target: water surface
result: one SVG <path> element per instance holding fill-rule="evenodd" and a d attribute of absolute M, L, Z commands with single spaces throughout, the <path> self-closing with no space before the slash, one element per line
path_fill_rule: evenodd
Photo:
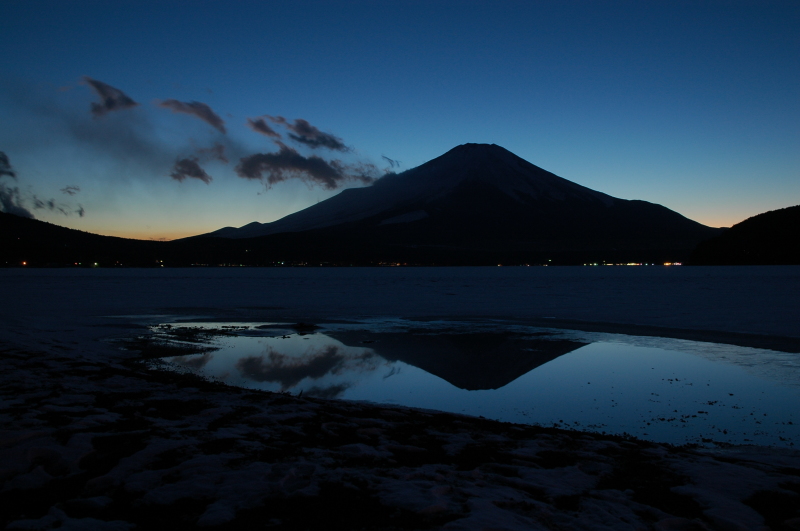
<path fill-rule="evenodd" d="M 157 337 L 176 344 L 201 344 L 214 350 L 202 353 L 164 358 L 164 368 L 194 372 L 230 385 L 309 396 L 365 401 L 441 410 L 507 421 L 630 435 L 668 443 L 794 445 L 800 442 L 800 365 L 796 355 L 758 349 L 670 339 L 581 332 L 521 326 L 499 321 L 467 322 L 382 320 L 330 325 L 298 331 L 280 323 L 183 323 L 153 328 Z"/>

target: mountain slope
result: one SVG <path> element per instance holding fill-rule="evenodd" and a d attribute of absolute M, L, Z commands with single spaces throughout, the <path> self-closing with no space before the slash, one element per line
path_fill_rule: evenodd
<path fill-rule="evenodd" d="M 565 263 L 588 261 L 681 261 L 701 241 L 719 234 L 720 230 L 704 226 L 659 205 L 615 198 L 568 181 L 542 169 L 495 145 L 464 144 L 425 164 L 397 175 L 388 175 L 369 187 L 346 190 L 334 197 L 274 222 L 265 224 L 252 223 L 237 230 L 230 227 L 205 235 L 232 238 L 272 237 L 272 245 L 285 249 L 294 260 L 322 256 L 308 247 L 323 247 L 330 253 L 374 260 L 397 261 L 450 262 L 457 256 L 456 263 L 543 262 L 556 259 Z"/>
<path fill-rule="evenodd" d="M 0 217 L 0 265 L 53 265 L 98 264 L 102 266 L 259 265 L 302 264 L 372 265 L 384 263 L 431 265 L 559 264 L 642 262 L 651 263 L 685 261 L 698 243 L 723 232 L 688 219 L 660 205 L 615 198 L 562 179 L 494 145 L 466 144 L 414 169 L 384 177 L 369 187 L 347 190 L 323 202 L 269 224 L 252 223 L 239 229 L 228 228 L 206 235 L 167 242 L 141 241 L 95 235 L 3 213 Z"/>
<path fill-rule="evenodd" d="M 735 225 L 720 235 L 700 244 L 691 256 L 690 263 L 701 265 L 779 265 L 800 264 L 800 205 L 758 214 Z"/>
<path fill-rule="evenodd" d="M 199 241 L 181 240 L 168 242 L 131 239 L 99 235 L 56 225 L 42 221 L 0 212 L 0 266 L 65 266 L 138 267 L 185 266 L 197 264 L 241 263 L 243 257 L 248 256 L 243 242 L 219 238 L 210 238 Z"/>
<path fill-rule="evenodd" d="M 393 216 L 381 218 L 380 222 L 387 223 L 412 221 L 426 217 L 416 209 L 437 201 L 456 191 L 466 183 L 481 183 L 499 191 L 518 202 L 528 198 L 562 201 L 569 198 L 611 204 L 614 198 L 568 181 L 538 167 L 494 144 L 464 144 L 420 166 L 399 174 L 389 174 L 368 187 L 348 189 L 333 197 L 271 223 L 262 224 L 254 222 L 238 229 L 227 227 L 207 235 L 238 238 L 315 229 L 361 220 L 385 213 L 403 212 L 412 215 L 404 221 Z"/>

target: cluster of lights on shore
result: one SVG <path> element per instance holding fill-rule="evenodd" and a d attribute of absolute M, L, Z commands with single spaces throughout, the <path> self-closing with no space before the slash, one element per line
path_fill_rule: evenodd
<path fill-rule="evenodd" d="M 679 262 L 664 262 L 663 264 L 649 263 L 637 263 L 633 262 L 627 263 L 584 263 L 583 266 L 657 266 L 661 265 L 666 266 L 679 266 L 683 264 Z M 384 266 L 400 267 L 409 265 L 407 263 L 391 262 L 381 262 L 377 265 Z M 306 263 L 293 263 L 292 266 L 304 266 L 309 265 Z M 162 259 L 157 261 L 159 267 L 165 267 Z M 238 266 L 235 264 L 219 264 L 220 267 L 231 266 Z M 191 264 L 194 266 L 208 266 L 208 264 Z M 283 262 L 278 262 L 274 265 L 288 265 Z M 20 263 L 23 266 L 27 266 L 27 260 Z M 84 265 L 81 263 L 73 263 L 77 266 Z M 121 266 L 121 262 L 116 262 L 116 266 Z M 98 263 L 93 263 L 93 267 L 98 267 Z M 503 264 L 497 264 L 498 267 L 503 267 Z M 530 267 L 530 264 L 523 264 L 527 267 Z M 545 267 L 551 264 L 541 264 Z M 238 264 L 239 267 L 243 267 L 243 264 Z"/>
<path fill-rule="evenodd" d="M 637 263 L 633 262 L 627 263 L 604 263 L 586 263 L 582 265 L 587 266 L 657 266 L 661 265 L 666 266 L 680 266 L 683 264 L 680 262 L 664 262 L 663 264 L 649 263 Z"/>

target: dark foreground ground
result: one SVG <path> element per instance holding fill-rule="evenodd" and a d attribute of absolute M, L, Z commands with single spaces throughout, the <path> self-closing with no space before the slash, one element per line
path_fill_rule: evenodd
<path fill-rule="evenodd" d="M 24 351 L 5 345 L 0 352 L 0 424 L 0 522 L 9 529 L 153 529 L 157 528 L 254 529 L 745 529 L 800 530 L 800 452 L 752 447 L 711 450 L 680 448 L 603 435 L 508 424 L 457 415 L 233 389 L 191 377 L 147 370 L 132 351 L 126 359 L 101 362 L 82 356 L 67 345 L 52 353 Z"/>

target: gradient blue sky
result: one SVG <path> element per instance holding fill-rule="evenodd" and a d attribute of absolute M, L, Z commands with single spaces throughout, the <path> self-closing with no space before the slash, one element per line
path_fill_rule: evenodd
<path fill-rule="evenodd" d="M 385 156 L 400 162 L 405 171 L 466 142 L 495 143 L 562 177 L 613 196 L 657 202 L 710 226 L 728 226 L 755 214 L 800 203 L 800 2 L 631 1 L 475 2 L 464 1 L 240 2 L 59 1 L 5 0 L 0 5 L 0 148 L 8 157 L 17 177 L 1 176 L 6 192 L 17 187 L 16 201 L 40 219 L 90 232 L 140 238 L 174 238 L 255 221 L 270 222 L 339 192 L 295 178 L 268 187 L 263 180 L 243 179 L 234 169 L 243 156 L 279 151 L 274 141 L 247 128 L 247 119 L 267 115 L 301 119 L 343 140 L 353 150 L 343 153 L 293 142 L 277 124 L 271 124 L 298 154 L 386 168 Z M 120 90 L 140 105 L 93 117 L 89 107 L 100 100 L 84 79 L 84 75 Z M 225 134 L 197 117 L 157 106 L 167 99 L 204 102 L 225 122 Z M 170 178 L 174 162 L 195 156 L 213 181 Z M 227 165 L 197 151 L 216 143 L 226 145 Z M 72 196 L 63 191 L 68 185 L 81 189 Z"/>

